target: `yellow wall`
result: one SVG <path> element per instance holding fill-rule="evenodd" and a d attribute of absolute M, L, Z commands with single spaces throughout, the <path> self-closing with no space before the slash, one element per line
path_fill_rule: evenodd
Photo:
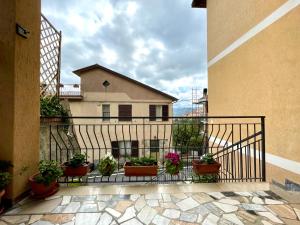
<path fill-rule="evenodd" d="M 40 0 L 26 0 L 22 1 L 12 0 L 3 0 L 1 4 L 2 11 L 0 17 L 0 29 L 1 33 L 0 38 L 0 88 L 1 92 L 0 103 L 0 122 L 1 126 L 0 131 L 0 159 L 11 160 L 14 165 L 13 170 L 13 181 L 9 191 L 9 197 L 14 199 L 28 189 L 27 183 L 28 175 L 32 174 L 36 171 L 39 158 L 39 55 L 40 33 Z M 18 23 L 29 31 L 28 39 L 24 39 L 16 34 L 16 23 Z M 29 167 L 25 172 L 21 169 L 25 167 Z"/>
<path fill-rule="evenodd" d="M 208 13 L 207 11 L 208 23 L 208 60 L 210 60 L 223 50 L 229 45 L 270 14 L 276 9 L 288 0 L 243 0 L 239 1 L 235 0 L 208 0 L 207 3 Z"/>
<path fill-rule="evenodd" d="M 244 43 L 228 55 L 209 67 L 208 85 L 209 95 L 209 115 L 266 115 L 266 149 L 268 153 L 300 163 L 300 151 L 299 147 L 300 133 L 300 78 L 299 74 L 300 68 L 300 5 Z M 235 1 L 235 5 L 225 4 L 233 1 L 221 1 L 213 0 L 208 2 L 208 42 L 210 59 L 214 57 L 256 24 L 286 1 L 272 0 L 266 4 L 264 0 L 242 1 Z M 246 16 L 236 16 L 240 15 L 251 15 L 250 8 L 253 15 L 250 19 Z"/>

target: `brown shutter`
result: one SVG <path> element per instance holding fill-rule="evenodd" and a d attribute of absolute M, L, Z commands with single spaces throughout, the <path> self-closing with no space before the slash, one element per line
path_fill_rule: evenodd
<path fill-rule="evenodd" d="M 131 156 L 134 157 L 139 157 L 139 152 L 138 141 L 132 141 L 131 144 L 131 151 L 132 149 Z"/>
<path fill-rule="evenodd" d="M 112 150 L 112 154 L 114 158 L 119 158 L 119 146 L 117 141 L 113 141 L 111 142 Z"/>
<path fill-rule="evenodd" d="M 132 119 L 132 105 L 119 105 L 119 121 L 131 121 Z"/>
<path fill-rule="evenodd" d="M 164 121 L 168 121 L 169 113 L 169 109 L 168 105 L 163 105 L 162 108 L 162 120 Z"/>
<path fill-rule="evenodd" d="M 156 118 L 156 105 L 149 105 L 149 120 L 151 121 L 155 121 L 156 120 L 155 116 Z"/>

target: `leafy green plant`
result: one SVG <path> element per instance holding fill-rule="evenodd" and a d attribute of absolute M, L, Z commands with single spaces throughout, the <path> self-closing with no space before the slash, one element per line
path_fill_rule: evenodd
<path fill-rule="evenodd" d="M 117 163 L 113 156 L 111 154 L 107 154 L 104 158 L 101 159 L 97 167 L 101 175 L 106 176 L 111 176 L 116 169 L 117 167 Z"/>
<path fill-rule="evenodd" d="M 218 180 L 218 175 L 216 174 L 209 174 L 201 175 L 193 174 L 192 179 L 194 183 L 216 183 Z"/>
<path fill-rule="evenodd" d="M 56 116 L 67 117 L 68 115 L 68 113 L 60 103 L 59 98 L 56 96 L 46 96 L 44 97 L 40 97 L 40 115 L 43 116 Z"/>
<path fill-rule="evenodd" d="M 129 163 L 133 166 L 148 166 L 157 165 L 157 160 L 154 159 L 150 157 L 151 158 L 147 157 L 144 157 L 140 158 L 131 158 L 129 159 Z"/>
<path fill-rule="evenodd" d="M 0 190 L 4 189 L 11 181 L 12 177 L 11 173 L 8 172 L 9 168 L 13 166 L 10 161 L 2 160 L 0 160 Z"/>
<path fill-rule="evenodd" d="M 8 172 L 0 172 L 0 191 L 6 187 L 10 182 L 12 178 L 12 175 Z"/>
<path fill-rule="evenodd" d="M 69 163 L 67 164 L 70 166 L 75 168 L 78 167 L 82 166 L 86 161 L 86 154 L 77 153 L 76 152 L 72 158 L 71 158 Z"/>
<path fill-rule="evenodd" d="M 63 175 L 63 172 L 60 166 L 57 162 L 53 160 L 49 161 L 42 160 L 39 164 L 39 173 L 34 179 L 37 183 L 41 183 L 47 186 L 52 182 L 59 178 L 59 177 Z"/>
<path fill-rule="evenodd" d="M 204 130 L 204 126 L 201 122 L 191 119 L 182 119 L 184 120 L 176 121 L 176 122 L 173 127 L 174 127 L 173 134 L 173 143 L 175 144 L 175 148 L 176 152 L 180 152 L 181 154 L 185 154 L 189 152 L 190 151 L 202 151 L 203 149 L 203 145 L 205 140 L 203 137 L 203 135 L 202 131 Z"/>
<path fill-rule="evenodd" d="M 213 164 L 215 161 L 213 157 L 213 154 L 212 153 L 208 153 L 204 155 L 201 157 L 200 163 L 201 162 L 202 163 L 209 164 Z"/>

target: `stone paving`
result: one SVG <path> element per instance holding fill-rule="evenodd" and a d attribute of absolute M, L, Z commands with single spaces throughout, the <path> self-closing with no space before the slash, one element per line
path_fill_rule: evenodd
<path fill-rule="evenodd" d="M 259 191 L 255 192 L 225 192 L 191 193 L 172 193 L 127 194 L 107 195 L 109 194 L 95 195 L 69 196 L 55 196 L 42 200 L 35 200 L 28 198 L 19 203 L 18 205 L 0 218 L 0 225 L 7 225 L 16 224 L 23 225 L 27 224 L 38 225 L 52 225 L 56 224 L 71 225 L 115 225 L 119 224 L 126 225 L 191 225 L 195 224 L 212 225 L 220 224 L 229 225 L 256 224 L 270 225 L 271 224 L 300 224 L 300 205 L 294 204 L 290 204 L 273 193 L 269 191 Z"/>

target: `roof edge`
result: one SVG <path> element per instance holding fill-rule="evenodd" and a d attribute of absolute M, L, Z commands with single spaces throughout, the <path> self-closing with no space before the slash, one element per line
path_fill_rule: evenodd
<path fill-rule="evenodd" d="M 80 77 L 82 74 L 90 70 L 96 69 L 100 69 L 107 72 L 122 78 L 126 80 L 141 86 L 147 89 L 155 92 L 161 95 L 170 99 L 174 102 L 178 101 L 178 99 L 168 94 L 154 88 L 141 82 L 140 82 L 129 77 L 112 70 L 102 66 L 98 64 L 93 64 L 93 65 L 81 68 L 73 71 L 73 73 Z"/>

